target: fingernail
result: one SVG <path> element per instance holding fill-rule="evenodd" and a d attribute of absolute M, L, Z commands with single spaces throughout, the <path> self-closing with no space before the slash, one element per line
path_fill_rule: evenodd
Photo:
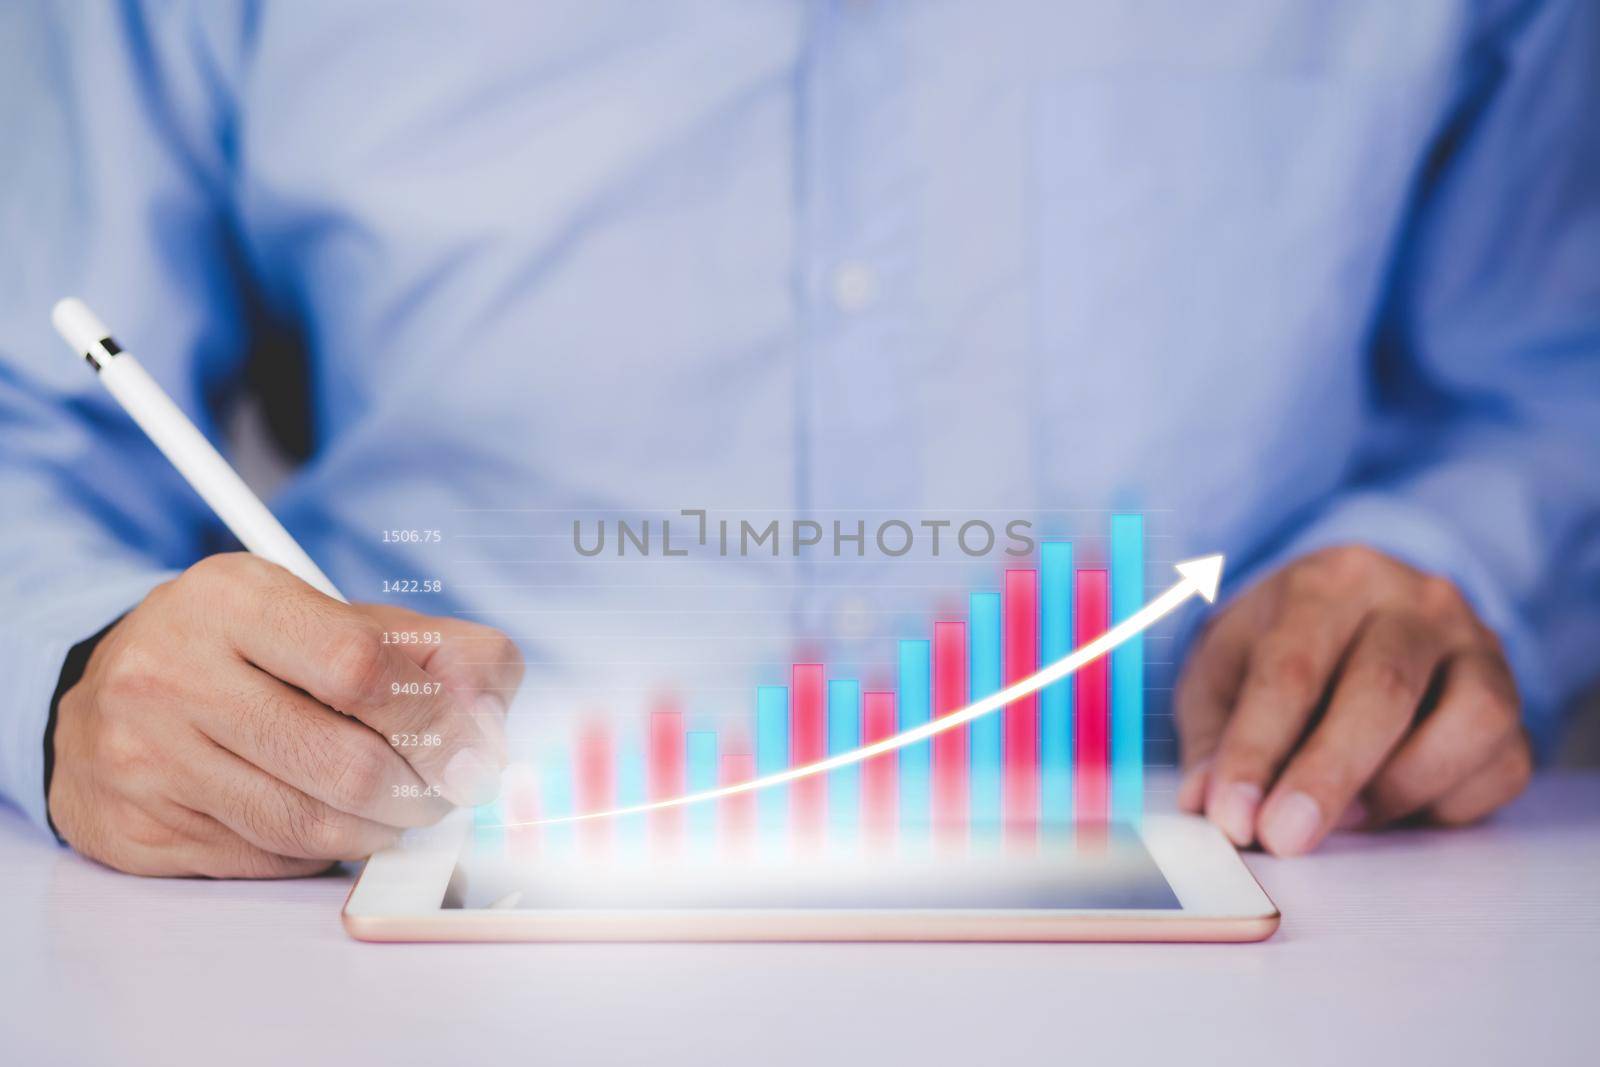
<path fill-rule="evenodd" d="M 1250 844 L 1254 838 L 1255 815 L 1262 796 L 1262 790 L 1257 784 L 1245 782 L 1234 782 L 1218 787 L 1214 786 L 1207 807 L 1207 814 L 1237 846 L 1243 847 Z"/>
<path fill-rule="evenodd" d="M 448 799 L 459 806 L 475 806 L 490 803 L 498 797 L 500 790 L 500 772 L 476 752 L 470 749 L 463 749 L 452 756 L 446 765 L 443 777 L 443 783 Z"/>
<path fill-rule="evenodd" d="M 1361 828 L 1366 824 L 1369 812 L 1365 804 L 1358 799 L 1351 801 L 1335 828 L 1341 830 L 1353 830 Z"/>
<path fill-rule="evenodd" d="M 1176 804 L 1181 811 L 1199 813 L 1203 806 L 1206 778 L 1211 766 L 1211 758 L 1206 758 L 1198 762 L 1185 773 L 1180 783 L 1176 796 Z"/>
<path fill-rule="evenodd" d="M 1309 851 L 1315 843 L 1323 825 L 1323 816 L 1320 807 L 1314 799 L 1304 792 L 1293 791 L 1273 801 L 1263 816 L 1261 837 L 1263 846 L 1277 856 L 1296 856 Z"/>

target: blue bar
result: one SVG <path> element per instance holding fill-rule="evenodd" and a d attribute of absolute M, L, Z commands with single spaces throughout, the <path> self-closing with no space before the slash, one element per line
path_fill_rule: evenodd
<path fill-rule="evenodd" d="M 648 797 L 646 763 L 643 746 L 636 742 L 624 742 L 619 745 L 616 787 L 616 803 L 620 808 L 646 803 Z M 616 820 L 616 841 L 617 855 L 629 858 L 643 857 L 648 837 L 647 815 L 639 814 L 621 817 Z"/>
<path fill-rule="evenodd" d="M 473 834 L 475 847 L 482 849 L 497 849 L 503 847 L 505 840 L 505 828 L 506 816 L 499 801 L 478 806 L 473 809 Z"/>
<path fill-rule="evenodd" d="M 1044 689 L 1040 694 L 1041 824 L 1047 828 L 1063 828 L 1073 819 L 1073 680 L 1070 676 Z M 1073 554 L 1071 542 L 1045 542 L 1041 544 L 1040 630 L 1041 667 L 1048 666 L 1072 651 L 1074 635 L 1072 578 Z"/>
<path fill-rule="evenodd" d="M 931 741 L 921 741 L 900 749 L 899 766 L 899 809 L 902 834 L 925 833 L 931 822 L 931 780 L 932 758 Z M 931 720 L 931 642 L 924 640 L 901 640 L 899 644 L 899 732 L 924 724 Z"/>
<path fill-rule="evenodd" d="M 1119 822 L 1136 823 L 1142 819 L 1144 788 L 1144 640 L 1141 634 L 1123 643 L 1110 654 L 1111 696 L 1111 817 Z M 1138 612 L 1145 599 L 1144 526 L 1142 514 L 1114 515 L 1111 521 L 1110 582 L 1111 616 L 1113 625 Z"/>
<path fill-rule="evenodd" d="M 997 836 L 1002 820 L 1003 712 L 996 712 L 973 721 L 970 727 L 969 757 L 970 779 L 970 827 L 974 838 Z M 969 597 L 969 699 L 975 701 L 996 692 L 1002 687 L 1001 618 L 1001 595 L 994 592 L 974 592 Z"/>
<path fill-rule="evenodd" d="M 688 792 L 692 793 L 716 789 L 718 777 L 718 751 L 717 736 L 714 731 L 690 730 L 685 733 L 686 787 Z M 715 851 L 718 807 L 715 800 L 688 805 L 687 820 L 691 849 L 706 855 Z"/>
<path fill-rule="evenodd" d="M 576 814 L 572 773 L 572 756 L 566 745 L 553 747 L 544 754 L 539 766 L 540 804 L 541 818 L 555 818 Z M 552 853 L 559 854 L 572 851 L 575 840 L 575 824 L 567 823 L 544 827 L 545 839 Z"/>
<path fill-rule="evenodd" d="M 757 691 L 756 738 L 756 775 L 761 777 L 789 769 L 789 702 L 787 686 L 759 686 Z M 786 851 L 790 789 L 786 786 L 757 791 L 758 829 L 762 850 L 769 853 Z"/>
<path fill-rule="evenodd" d="M 860 748 L 862 741 L 860 685 L 856 680 L 830 680 L 828 684 L 827 751 L 830 756 Z M 831 771 L 828 777 L 827 807 L 830 844 L 847 844 L 854 840 L 857 832 L 859 813 L 860 770 L 859 763 Z"/>

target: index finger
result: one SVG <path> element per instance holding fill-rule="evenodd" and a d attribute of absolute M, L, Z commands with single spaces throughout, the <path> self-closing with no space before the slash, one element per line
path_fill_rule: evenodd
<path fill-rule="evenodd" d="M 229 629 L 240 654 L 263 670 L 307 692 L 318 701 L 368 725 L 389 740 L 428 786 L 456 805 L 486 804 L 498 794 L 505 753 L 495 734 L 482 725 L 470 706 L 473 694 L 456 691 L 384 640 L 382 625 L 361 611 L 325 596 L 283 571 L 274 588 L 236 614 Z"/>
<path fill-rule="evenodd" d="M 1174 698 L 1175 719 L 1180 745 L 1180 761 L 1184 771 L 1175 800 L 1181 811 L 1199 812 L 1203 806 L 1211 762 L 1243 678 L 1252 630 L 1247 612 L 1236 610 L 1225 613 L 1203 632 L 1187 658 L 1177 683 Z"/>
<path fill-rule="evenodd" d="M 1257 809 L 1265 793 L 1313 717 L 1356 622 L 1324 600 L 1304 595 L 1285 604 L 1276 622 L 1252 644 L 1237 701 L 1217 749 L 1206 800 L 1206 813 L 1237 845 L 1244 847 L 1254 840 Z"/>
<path fill-rule="evenodd" d="M 351 606 L 377 621 L 383 629 L 385 641 L 453 689 L 475 692 L 479 696 L 473 703 L 475 711 L 495 718 L 504 718 L 525 674 L 521 650 L 507 635 L 488 625 L 456 618 L 426 615 L 395 605 L 360 603 Z"/>

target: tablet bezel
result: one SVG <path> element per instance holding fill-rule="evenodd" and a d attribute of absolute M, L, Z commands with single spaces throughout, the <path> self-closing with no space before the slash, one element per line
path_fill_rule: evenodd
<path fill-rule="evenodd" d="M 868 909 L 560 910 L 445 909 L 440 906 L 471 825 L 468 813 L 459 811 L 445 822 L 369 859 L 342 910 L 345 928 L 357 939 L 380 941 L 753 940 L 1192 941 L 1254 941 L 1269 937 L 1278 925 L 1279 912 L 1224 836 L 1205 819 L 1184 815 L 1148 816 L 1139 832 L 1182 908 L 1178 909 L 910 909 L 890 911 Z"/>

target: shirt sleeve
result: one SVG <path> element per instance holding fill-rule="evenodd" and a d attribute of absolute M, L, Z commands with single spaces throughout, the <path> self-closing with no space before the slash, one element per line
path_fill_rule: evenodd
<path fill-rule="evenodd" d="M 1527 723 L 1541 752 L 1548 753 L 1559 735 L 1559 711 L 1594 673 L 1594 649 L 1600 648 L 1600 286 L 1600 128 L 1592 114 L 1600 93 L 1600 4 L 1577 2 L 1521 5 L 1472 45 L 1463 62 L 1461 95 L 1419 177 L 1416 199 L 1375 338 L 1374 401 L 1379 408 L 1378 429 L 1344 491 L 1269 559 L 1262 571 L 1319 547 L 1363 542 L 1457 582 L 1504 643 L 1522 691 Z"/>
<path fill-rule="evenodd" d="M 50 309 L 61 296 L 79 295 L 95 308 L 203 429 L 215 433 L 214 406 L 238 371 L 243 334 L 227 213 L 224 101 L 193 54 L 201 33 L 181 9 L 168 5 L 156 19 L 133 5 L 36 3 L 5 5 L 0 15 L 0 135 L 11 171 L 0 185 L 0 227 L 6 242 L 0 261 L 0 591 L 0 796 L 45 826 L 43 734 L 52 695 L 67 652 L 133 606 L 154 586 L 222 541 L 205 507 L 52 331 Z"/>

